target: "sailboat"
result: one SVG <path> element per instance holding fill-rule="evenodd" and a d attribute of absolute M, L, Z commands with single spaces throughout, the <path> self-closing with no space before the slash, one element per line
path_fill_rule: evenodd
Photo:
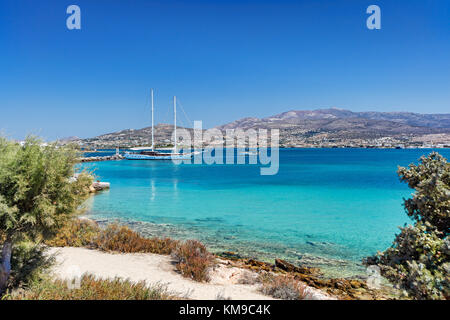
<path fill-rule="evenodd" d="M 177 128 L 176 123 L 176 95 L 173 99 L 174 121 L 174 147 L 172 152 L 163 152 L 155 150 L 154 137 L 154 108 L 153 89 L 151 89 L 151 96 L 152 118 L 152 130 L 151 134 L 152 140 L 151 148 L 145 147 L 130 148 L 130 152 L 126 152 L 124 155 L 125 159 L 130 160 L 183 160 L 192 158 L 192 153 L 183 154 L 177 152 L 177 136 L 176 132 Z"/>

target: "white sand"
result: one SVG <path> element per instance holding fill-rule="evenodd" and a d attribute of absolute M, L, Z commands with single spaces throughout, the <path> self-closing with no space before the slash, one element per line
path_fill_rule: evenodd
<path fill-rule="evenodd" d="M 52 271 L 56 277 L 63 279 L 73 278 L 75 273 L 89 273 L 101 278 L 111 278 L 118 277 L 136 282 L 145 281 L 149 284 L 159 283 L 166 285 L 168 290 L 175 295 L 191 299 L 210 300 L 220 297 L 236 300 L 258 300 L 271 298 L 258 292 L 258 285 L 246 285 L 237 283 L 244 273 L 249 271 L 227 265 L 226 261 L 220 259 L 218 265 L 211 274 L 211 281 L 207 283 L 200 283 L 183 277 L 176 272 L 169 256 L 150 254 L 118 254 L 108 253 L 82 248 L 66 247 L 62 248 L 50 248 L 50 254 L 54 254 L 57 262 Z M 330 298 L 316 290 L 311 288 L 311 299 L 325 299 Z"/>
<path fill-rule="evenodd" d="M 214 272 L 210 283 L 200 283 L 183 277 L 176 272 L 169 256 L 150 254 L 114 254 L 81 248 L 64 247 L 66 248 L 50 248 L 50 254 L 56 253 L 57 264 L 52 270 L 57 277 L 64 279 L 72 277 L 74 270 L 92 274 L 98 277 L 105 278 L 121 277 L 135 282 L 144 280 L 149 284 L 158 283 L 167 284 L 168 290 L 178 296 L 187 297 L 191 299 L 215 299 L 219 296 L 235 299 L 253 299 L 257 300 L 270 298 L 257 292 L 257 286 L 236 284 L 240 274 L 241 269 L 228 267 L 222 264 Z M 222 276 L 216 276 L 218 272 Z"/>

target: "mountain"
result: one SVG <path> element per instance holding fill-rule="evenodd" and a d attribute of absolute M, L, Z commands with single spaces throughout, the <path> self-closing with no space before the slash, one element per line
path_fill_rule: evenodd
<path fill-rule="evenodd" d="M 245 118 L 217 127 L 224 132 L 228 129 L 240 129 L 244 130 L 253 129 L 280 129 L 280 143 L 285 146 L 300 146 L 305 147 L 328 146 L 393 146 L 403 144 L 417 146 L 429 143 L 450 144 L 450 114 L 421 114 L 405 112 L 353 112 L 349 110 L 334 108 L 327 109 L 307 110 L 293 110 L 261 119 L 251 117 Z"/>
<path fill-rule="evenodd" d="M 67 143 L 80 140 L 80 138 L 76 136 L 69 136 L 71 137 L 67 137 L 59 139 L 58 142 L 63 143 Z"/>
<path fill-rule="evenodd" d="M 280 129 L 280 146 L 293 147 L 393 147 L 400 145 L 415 147 L 434 145 L 450 145 L 450 114 L 422 114 L 406 112 L 356 112 L 336 108 L 307 110 L 293 110 L 264 118 L 249 117 L 216 127 L 225 134 L 227 129 Z M 142 146 L 151 144 L 151 127 L 136 130 L 128 129 L 78 141 L 81 145 L 93 148 Z M 160 124 L 155 127 L 155 140 L 157 144 L 167 145 L 172 143 L 173 125 L 165 124 Z M 192 129 L 186 128 L 190 132 L 192 137 Z"/>
<path fill-rule="evenodd" d="M 244 118 L 225 125 L 219 126 L 220 129 L 243 128 L 259 127 L 260 126 L 271 128 L 278 126 L 305 125 L 309 122 L 319 121 L 318 124 L 324 124 L 331 123 L 336 120 L 349 120 L 350 123 L 358 122 L 356 119 L 392 122 L 412 127 L 424 127 L 437 129 L 440 128 L 450 128 L 450 114 L 423 114 L 404 112 L 353 112 L 348 110 L 335 108 L 328 109 L 306 110 L 294 110 L 261 119 L 257 118 Z M 368 125 L 376 122 L 369 121 Z"/>

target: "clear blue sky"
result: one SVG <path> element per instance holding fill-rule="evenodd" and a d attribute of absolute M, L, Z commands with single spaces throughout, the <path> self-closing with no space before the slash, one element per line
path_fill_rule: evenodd
<path fill-rule="evenodd" d="M 28 133 L 38 134 L 48 139 L 70 136 L 88 137 L 127 128 L 140 128 L 150 125 L 148 94 L 151 87 L 156 89 L 156 123 L 172 121 L 169 109 L 172 94 L 177 95 L 191 120 L 203 120 L 205 127 L 211 127 L 248 116 L 263 117 L 294 109 L 311 109 L 335 106 L 356 111 L 407 111 L 427 113 L 450 113 L 450 0 L 410 0 L 406 1 L 354 0 L 267 1 L 261 0 L 218 1 L 88 0 L 0 0 L 0 130 L 12 137 L 20 139 Z M 382 30 L 366 29 L 366 9 L 371 3 L 381 6 Z M 70 31 L 66 27 L 66 9 L 72 3 L 81 7 L 82 29 Z"/>

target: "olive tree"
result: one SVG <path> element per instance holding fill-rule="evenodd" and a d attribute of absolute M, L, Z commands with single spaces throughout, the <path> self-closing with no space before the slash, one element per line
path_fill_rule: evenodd
<path fill-rule="evenodd" d="M 405 182 L 416 191 L 411 198 L 404 200 L 404 206 L 407 214 L 415 221 L 413 225 L 409 225 L 401 228 L 401 232 L 397 235 L 392 246 L 386 250 L 372 257 L 367 258 L 365 262 L 368 265 L 378 265 L 383 276 L 400 288 L 411 297 L 417 299 L 448 299 L 450 295 L 450 239 L 448 238 L 450 222 L 450 165 L 444 157 L 434 152 L 427 156 L 421 157 L 418 165 L 412 164 L 407 167 L 399 167 L 398 173 L 401 181 Z"/>
<path fill-rule="evenodd" d="M 2 250 L 0 259 L 0 292 L 5 289 L 11 272 L 11 261 L 12 249 L 15 244 L 25 239 L 39 242 L 51 236 L 70 218 L 77 213 L 78 208 L 89 191 L 89 185 L 93 182 L 88 174 L 81 174 L 78 179 L 74 179 L 78 154 L 73 147 L 59 147 L 55 144 L 45 145 L 39 140 L 33 137 L 27 138 L 23 146 L 0 137 L 0 245 Z"/>

